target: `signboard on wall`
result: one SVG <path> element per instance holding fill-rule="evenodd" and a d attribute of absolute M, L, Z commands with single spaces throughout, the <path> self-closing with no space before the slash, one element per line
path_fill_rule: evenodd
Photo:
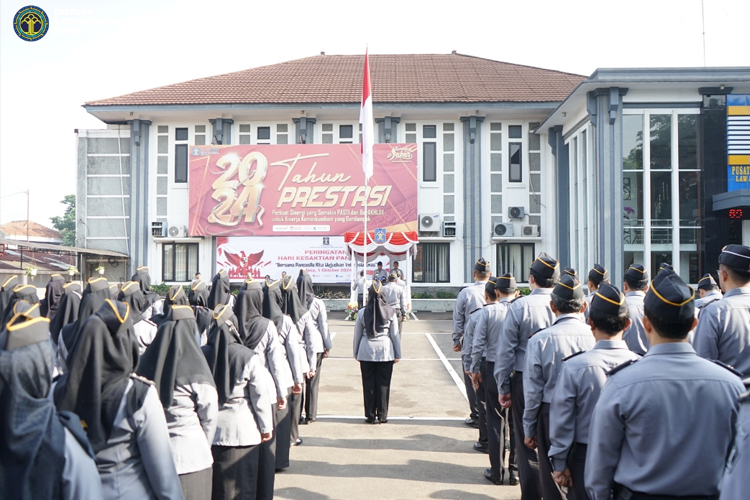
<path fill-rule="evenodd" d="M 374 144 L 374 172 L 367 189 L 363 185 L 362 155 L 358 144 L 312 144 L 308 145 L 275 145 L 191 146 L 189 177 L 189 235 L 194 236 L 333 236 L 363 229 L 364 205 L 367 196 L 368 225 L 392 231 L 414 231 L 417 227 L 417 181 L 416 144 Z"/>
<path fill-rule="evenodd" d="M 244 281 L 248 275 L 260 280 L 269 275 L 273 279 L 280 279 L 283 271 L 296 278 L 302 268 L 308 271 L 314 283 L 349 283 L 351 279 L 351 261 L 346 252 L 343 236 L 302 236 L 300 237 L 217 237 L 217 268 L 226 269 L 231 281 Z M 376 268 L 376 262 L 371 262 L 368 266 L 368 275 Z M 382 261 L 386 269 L 390 267 L 388 259 L 384 257 Z"/>
<path fill-rule="evenodd" d="M 740 189 L 750 189 L 750 95 L 730 94 L 727 97 L 727 153 L 728 157 L 727 186 L 727 191 L 732 191 Z"/>

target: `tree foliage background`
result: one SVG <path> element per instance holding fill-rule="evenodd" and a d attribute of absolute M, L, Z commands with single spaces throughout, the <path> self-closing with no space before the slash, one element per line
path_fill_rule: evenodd
<path fill-rule="evenodd" d="M 65 196 L 61 203 L 66 205 L 64 216 L 55 216 L 50 219 L 54 228 L 61 233 L 62 241 L 62 245 L 69 246 L 74 246 L 76 238 L 76 194 L 71 194 Z"/>

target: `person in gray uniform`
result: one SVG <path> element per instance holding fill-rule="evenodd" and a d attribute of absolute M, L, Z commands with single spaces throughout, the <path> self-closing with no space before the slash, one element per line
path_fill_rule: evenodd
<path fill-rule="evenodd" d="M 577 280 L 578 280 L 578 274 L 576 270 L 574 268 L 570 267 L 565 267 L 563 270 L 562 276 L 567 275 L 571 276 Z"/>
<path fill-rule="evenodd" d="M 388 306 L 393 308 L 396 312 L 398 319 L 398 329 L 400 335 L 402 331 L 402 326 L 406 312 L 404 297 L 404 288 L 396 283 L 399 278 L 398 273 L 394 270 L 389 275 L 387 284 L 383 287 L 382 292 Z"/>
<path fill-rule="evenodd" d="M 405 281 L 405 276 L 402 270 L 400 269 L 398 261 L 393 261 L 391 265 L 391 273 L 395 273 L 397 274 L 397 278 L 402 281 Z"/>
<path fill-rule="evenodd" d="M 382 283 L 386 282 L 388 277 L 388 271 L 385 270 L 382 265 L 382 262 L 377 262 L 377 268 L 375 272 L 374 270 L 373 277 L 373 281 L 378 281 Z"/>
<path fill-rule="evenodd" d="M 352 282 L 352 290 L 357 292 L 357 309 L 359 310 L 363 308 L 364 292 L 368 285 L 367 279 L 364 276 L 364 271 L 360 271 L 359 278 Z"/>
<path fill-rule="evenodd" d="M 625 332 L 623 338 L 627 344 L 630 350 L 638 354 L 643 355 L 647 352 L 650 345 L 642 322 L 643 312 L 643 305 L 646 294 L 649 287 L 649 278 L 648 273 L 642 265 L 638 264 L 633 264 L 625 271 L 623 289 L 625 293 L 629 308 L 631 320 L 631 324 Z"/>
<path fill-rule="evenodd" d="M 550 405 L 563 359 L 575 353 L 590 350 L 595 342 L 589 326 L 583 322 L 583 312 L 587 306 L 580 282 L 570 274 L 564 274 L 555 287 L 551 295 L 550 307 L 556 318 L 553 324 L 531 336 L 527 344 L 523 380 L 525 409 L 523 414 L 524 444 L 531 449 L 538 449 L 540 481 L 543 499 L 550 500 L 562 498 L 559 488 L 552 478 L 552 470 L 548 455 L 549 449 Z"/>
<path fill-rule="evenodd" d="M 610 371 L 595 408 L 590 427 L 584 479 L 587 492 L 591 500 L 608 500 L 613 493 L 615 500 L 634 500 L 659 498 L 714 499 L 718 497 L 721 478 L 732 442 L 739 409 L 738 397 L 745 389 L 735 370 L 700 358 L 687 340 L 688 334 L 697 321 L 694 316 L 694 292 L 672 270 L 662 270 L 654 279 L 645 299 L 643 324 L 652 346 L 642 359 L 625 363 Z"/>
<path fill-rule="evenodd" d="M 481 391 L 479 382 L 472 376 L 471 369 L 471 354 L 474 332 L 478 319 L 481 315 L 482 307 L 471 312 L 465 326 L 461 348 L 461 359 L 464 376 L 469 378 L 473 386 L 466 388 L 467 392 L 471 390 L 476 401 L 478 417 L 478 428 L 479 434 L 478 441 L 474 443 L 473 447 L 476 452 L 488 453 L 488 442 L 486 412 L 486 403 L 483 385 Z M 488 286 L 494 287 L 494 280 L 490 277 L 485 287 L 485 302 L 487 298 L 486 290 Z M 492 302 L 496 301 L 493 293 Z"/>
<path fill-rule="evenodd" d="M 391 379 L 394 365 L 401 359 L 401 347 L 395 310 L 386 304 L 382 291 L 383 286 L 374 281 L 368 292 L 368 302 L 366 307 L 358 312 L 353 339 L 353 355 L 360 365 L 363 388 L 365 418 L 368 424 L 387 423 Z"/>
<path fill-rule="evenodd" d="M 548 455 L 552 463 L 554 481 L 567 489 L 567 500 L 588 500 L 584 480 L 585 463 L 591 418 L 600 393 L 610 370 L 625 362 L 641 357 L 629 350 L 621 335 L 631 322 L 626 297 L 613 285 L 602 283 L 595 292 L 589 308 L 588 323 L 597 342 L 591 350 L 576 353 L 564 358 L 556 386 L 553 392 L 549 416 L 550 427 L 549 431 L 550 447 Z"/>
<path fill-rule="evenodd" d="M 750 455 L 750 392 L 745 392 L 739 397 L 740 408 L 734 445 L 729 457 L 722 482 L 720 500 L 736 500 L 745 498 L 750 490 Z M 744 379 L 745 388 L 750 390 L 750 379 Z"/>
<path fill-rule="evenodd" d="M 552 291 L 561 276 L 559 262 L 543 252 L 532 262 L 529 279 L 531 292 L 528 296 L 518 298 L 510 307 L 506 316 L 499 342 L 494 374 L 499 392 L 499 402 L 503 408 L 511 408 L 512 427 L 516 446 L 516 456 L 518 464 L 522 494 L 522 500 L 538 499 L 541 495 L 540 491 L 537 453 L 524 445 L 523 416 L 525 406 L 523 384 L 523 377 L 526 349 L 529 337 L 534 333 L 551 325 L 555 317 L 549 305 Z"/>
<path fill-rule="evenodd" d="M 700 319 L 694 335 L 693 344 L 698 355 L 707 359 L 720 361 L 733 367 L 745 377 L 750 377 L 750 247 L 739 245 L 729 245 L 724 248 L 719 257 L 719 267 L 718 274 L 720 286 L 725 293 L 723 299 L 704 306 L 701 312 Z"/>
<path fill-rule="evenodd" d="M 461 352 L 465 326 L 471 313 L 484 305 L 484 288 L 491 274 L 490 263 L 481 257 L 475 264 L 473 272 L 474 284 L 461 290 L 458 295 L 453 314 L 453 331 L 452 335 L 454 352 Z M 470 376 L 464 374 L 464 380 L 470 411 L 469 417 L 464 421 L 467 426 L 479 428 L 479 411 L 476 396 Z"/>
<path fill-rule="evenodd" d="M 82 326 L 80 337 L 68 359 L 69 370 L 57 383 L 54 390 L 54 398 L 58 411 L 72 411 L 78 415 L 94 451 L 103 492 L 102 498 L 125 500 L 157 499 L 162 500 L 183 500 L 183 494 L 172 454 L 166 418 L 158 393 L 152 382 L 133 373 L 138 364 L 138 343 L 132 330 L 132 323 L 128 304 L 105 299 L 104 303 Z"/>
<path fill-rule="evenodd" d="M 608 270 L 596 262 L 588 274 L 588 285 L 587 285 L 589 293 L 586 297 L 586 301 L 589 307 L 583 312 L 587 321 L 589 315 L 591 302 L 597 291 L 601 285 L 610 283 L 610 279 Z"/>
<path fill-rule="evenodd" d="M 710 273 L 706 273 L 698 283 L 698 291 L 700 298 L 696 298 L 696 309 L 700 310 L 707 305 L 723 298 L 723 295 L 717 283 Z"/>
<path fill-rule="evenodd" d="M 0 498 L 24 500 L 99 500 L 103 498 L 101 483 L 96 466 L 94 453 L 87 439 L 79 417 L 69 412 L 57 412 L 54 404 L 48 397 L 54 371 L 54 354 L 49 335 L 49 319 L 40 317 L 39 306 L 28 306 L 21 302 L 17 304 L 17 312 L 0 333 L 0 433 Z"/>
<path fill-rule="evenodd" d="M 485 388 L 490 468 L 484 470 L 484 477 L 495 484 L 502 484 L 504 480 L 505 443 L 509 428 L 508 409 L 501 407 L 499 403 L 498 387 L 494 375 L 497 351 L 504 320 L 511 303 L 518 295 L 515 278 L 512 274 L 507 273 L 495 279 L 492 285 L 497 300 L 484 308 L 475 328 L 471 357 L 471 365 L 472 379 L 475 383 L 482 382 Z M 513 485 L 518 484 L 518 470 L 515 454 L 515 440 L 511 433 L 510 438 L 511 445 L 509 461 L 509 484 Z M 486 293 L 491 285 L 488 281 Z"/>

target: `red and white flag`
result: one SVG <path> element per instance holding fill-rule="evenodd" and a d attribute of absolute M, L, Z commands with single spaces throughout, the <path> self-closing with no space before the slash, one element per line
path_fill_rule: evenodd
<path fill-rule="evenodd" d="M 364 69 L 362 100 L 359 120 L 362 130 L 361 149 L 363 165 L 363 169 L 365 174 L 366 185 L 373 173 L 373 149 L 374 137 L 373 114 L 368 51 L 366 51 Z"/>

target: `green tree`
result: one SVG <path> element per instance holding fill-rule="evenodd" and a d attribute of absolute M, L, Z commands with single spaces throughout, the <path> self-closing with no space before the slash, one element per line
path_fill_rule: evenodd
<path fill-rule="evenodd" d="M 76 194 L 71 194 L 65 196 L 61 203 L 66 205 L 65 211 L 62 217 L 58 216 L 52 217 L 51 220 L 54 228 L 60 232 L 62 237 L 62 244 L 66 246 L 74 246 L 76 238 Z"/>

